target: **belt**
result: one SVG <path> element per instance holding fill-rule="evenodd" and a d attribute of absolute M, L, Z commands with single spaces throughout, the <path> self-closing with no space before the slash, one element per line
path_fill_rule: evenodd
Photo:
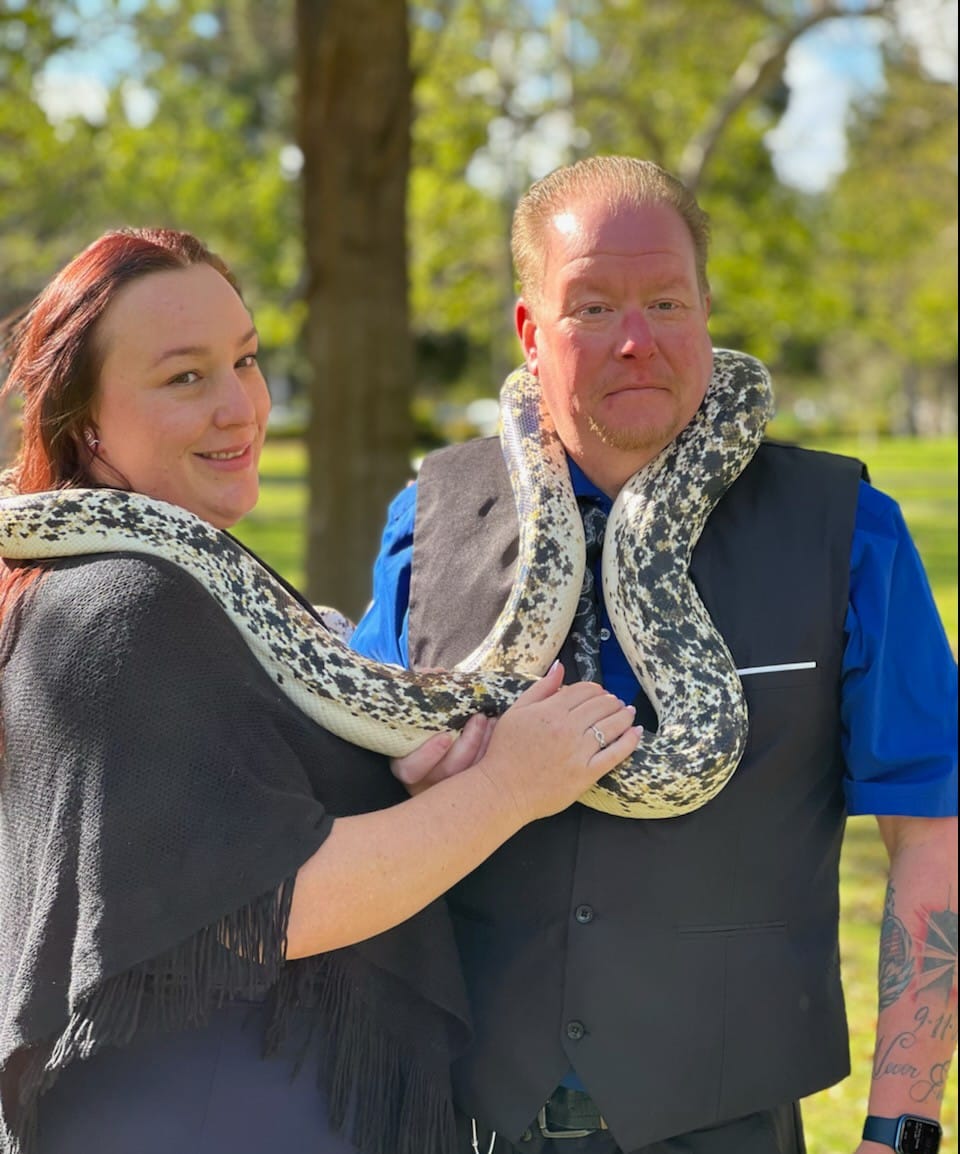
<path fill-rule="evenodd" d="M 585 1092 L 560 1086 L 554 1092 L 538 1113 L 537 1122 L 540 1132 L 544 1137 L 554 1139 L 570 1139 L 584 1137 L 600 1130 L 608 1129 L 607 1124 L 589 1095 Z"/>

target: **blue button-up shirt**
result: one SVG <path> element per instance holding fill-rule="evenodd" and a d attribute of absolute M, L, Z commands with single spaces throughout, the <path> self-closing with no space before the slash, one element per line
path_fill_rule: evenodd
<path fill-rule="evenodd" d="M 842 748 L 846 767 L 844 784 L 848 813 L 937 817 L 957 814 L 957 669 L 921 561 L 895 501 L 870 485 L 861 481 L 853 535 L 841 689 Z M 374 571 L 374 599 L 351 639 L 355 650 L 382 662 L 407 666 L 408 606 L 417 487 L 410 485 L 392 503 Z M 640 687 L 620 647 L 601 602 L 601 661 L 605 687 L 627 702 L 633 701 Z M 608 514 L 612 503 L 571 461 L 571 475 L 576 496 L 592 497 Z"/>

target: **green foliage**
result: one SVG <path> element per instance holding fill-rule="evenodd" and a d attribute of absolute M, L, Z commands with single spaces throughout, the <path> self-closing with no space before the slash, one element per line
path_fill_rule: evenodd
<path fill-rule="evenodd" d="M 270 13 L 250 0 L 236 0 L 228 5 L 192 0 L 173 5 L 160 0 L 148 0 L 132 15 L 122 7 L 104 3 L 97 22 L 80 21 L 69 46 L 75 51 L 92 51 L 98 38 L 133 25 L 136 62 L 111 90 L 101 116 L 90 122 L 77 112 L 50 123 L 41 106 L 34 80 L 43 56 L 64 45 L 48 30 L 54 14 L 75 10 L 75 4 L 49 5 L 45 54 L 36 49 L 32 69 L 14 70 L 15 98 L 0 90 L 0 139 L 14 141 L 0 153 L 0 214 L 5 222 L 0 260 L 3 303 L 10 309 L 27 300 L 56 268 L 106 228 L 128 225 L 164 225 L 191 229 L 227 258 L 244 284 L 266 348 L 268 368 L 279 374 L 298 373 L 297 339 L 302 316 L 297 290 L 302 258 L 296 173 L 285 175 L 282 160 L 292 135 L 293 100 L 291 4 L 272 5 Z M 2 22 L 0 34 L 9 37 L 11 24 Z"/>
<path fill-rule="evenodd" d="M 89 133 L 64 133 L 50 123 L 36 102 L 36 77 L 50 56 L 69 47 L 71 39 L 54 31 L 54 18 L 63 5 L 51 3 L 23 4 L 0 2 L 0 222 L 0 317 L 19 307 L 32 297 L 47 274 L 90 239 L 65 211 L 65 188 L 71 187 L 72 208 L 85 203 L 95 171 L 89 156 Z"/>
<path fill-rule="evenodd" d="M 584 152 L 632 152 L 697 175 L 700 197 L 714 220 L 712 333 L 717 344 L 747 348 L 773 365 L 785 413 L 798 398 L 837 426 L 945 428 L 956 412 L 956 86 L 927 76 L 893 25 L 884 41 L 886 87 L 852 110 L 849 167 L 837 184 L 820 196 L 807 196 L 778 182 L 765 142 L 789 97 L 775 48 L 815 7 L 786 1 L 733 5 L 720 0 L 567 0 L 517 5 L 500 0 L 417 0 L 410 3 L 416 111 L 408 211 L 412 323 L 425 348 L 457 350 L 457 357 L 422 362 L 424 400 L 493 394 L 519 354 L 510 316 L 514 285 L 507 251 L 512 203 L 532 178 Z M 223 252 L 240 273 L 263 334 L 269 372 L 298 381 L 308 376 L 299 343 L 303 257 L 294 130 L 293 0 L 263 6 L 251 0 L 101 0 L 94 8 L 77 0 L 0 1 L 0 311 L 27 300 L 50 272 L 106 226 L 160 221 L 190 228 Z M 39 104 L 38 78 L 50 55 L 92 52 L 123 34 L 128 59 L 113 66 L 105 114 L 90 124 L 78 112 L 50 123 Z M 768 51 L 767 74 L 723 114 L 756 52 Z"/>
<path fill-rule="evenodd" d="M 769 21 L 755 5 L 731 5 L 723 0 L 703 0 L 695 5 L 664 0 L 595 0 L 584 12 L 581 26 L 593 45 L 589 59 L 578 68 L 575 85 L 577 117 L 586 131 L 580 152 L 626 152 L 644 156 L 673 171 L 680 171 L 686 146 L 725 95 L 729 80 L 742 60 L 745 48 L 768 30 Z M 759 167 L 770 173 L 769 157 L 755 145 L 774 121 L 762 105 L 736 120 L 724 142 L 724 178 L 729 190 L 737 182 L 744 188 Z"/>
<path fill-rule="evenodd" d="M 824 277 L 835 286 L 837 322 L 832 332 L 825 328 L 820 336 L 825 358 L 834 360 L 844 373 L 854 374 L 863 393 L 885 407 L 887 423 L 914 431 L 943 431 L 942 414 L 956 412 L 957 306 L 957 84 L 937 82 L 924 74 L 914 56 L 901 47 L 888 62 L 886 91 L 860 106 L 850 134 L 850 162 L 829 200 L 822 243 Z"/>

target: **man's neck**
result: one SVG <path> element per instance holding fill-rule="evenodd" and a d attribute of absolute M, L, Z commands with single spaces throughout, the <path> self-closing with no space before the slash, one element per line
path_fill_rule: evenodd
<path fill-rule="evenodd" d="M 622 488 L 633 475 L 653 459 L 655 453 L 642 460 L 633 455 L 629 458 L 624 454 L 610 450 L 608 456 L 602 459 L 584 460 L 583 455 L 573 453 L 567 450 L 568 457 L 577 467 L 582 475 L 613 502 Z"/>

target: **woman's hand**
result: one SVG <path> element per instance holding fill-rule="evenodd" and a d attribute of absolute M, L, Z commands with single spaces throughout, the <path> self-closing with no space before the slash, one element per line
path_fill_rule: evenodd
<path fill-rule="evenodd" d="M 298 870 L 287 930 L 288 959 L 351 945 L 400 923 L 461 880 L 525 824 L 568 807 L 597 779 L 631 754 L 639 739 L 631 709 L 593 683 L 562 686 L 563 670 L 558 664 L 526 691 L 495 723 L 481 717 L 471 719 L 460 738 L 437 734 L 420 749 L 397 762 L 398 775 L 407 778 L 419 795 L 383 810 L 337 818 L 325 842 Z"/>
<path fill-rule="evenodd" d="M 453 776 L 476 764 L 485 754 L 497 719 L 478 714 L 470 718 L 459 734 L 448 732 L 433 735 L 417 749 L 404 757 L 391 759 L 391 769 L 395 777 L 405 785 L 409 793 L 414 796 L 440 781 Z"/>
<path fill-rule="evenodd" d="M 557 662 L 545 676 L 524 692 L 498 722 L 490 737 L 487 753 L 476 766 L 492 782 L 503 799 L 512 801 L 522 824 L 557 812 L 571 805 L 587 788 L 634 752 L 643 729 L 633 726 L 635 710 L 595 683 L 584 682 L 563 686 L 563 669 Z"/>

